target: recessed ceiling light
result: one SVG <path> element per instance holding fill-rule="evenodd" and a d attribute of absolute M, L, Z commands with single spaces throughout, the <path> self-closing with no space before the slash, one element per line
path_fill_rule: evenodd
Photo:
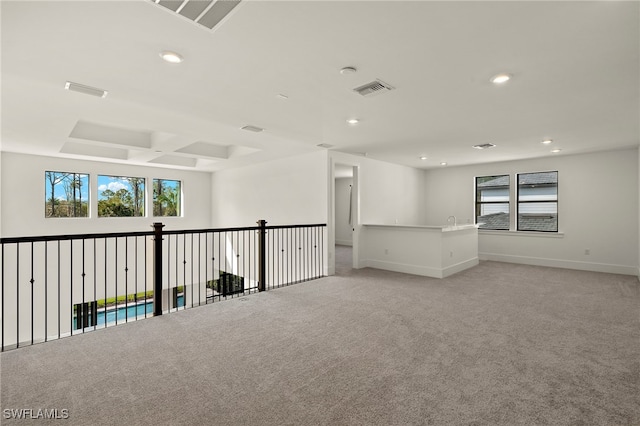
<path fill-rule="evenodd" d="M 420 156 L 420 158 L 419 156 L 420 160 L 427 160 L 428 157 L 426 156 Z"/>
<path fill-rule="evenodd" d="M 545 139 L 540 143 L 547 145 L 552 143 L 553 141 L 550 139 Z"/>
<path fill-rule="evenodd" d="M 355 125 L 359 123 L 359 119 L 353 118 L 352 119 L 348 119 L 347 122 L 347 123 L 351 125 Z"/>
<path fill-rule="evenodd" d="M 447 162 L 441 162 L 440 165 L 442 166 L 446 166 L 447 164 Z"/>
<path fill-rule="evenodd" d="M 171 51 L 163 51 L 161 52 L 160 53 L 160 57 L 165 61 L 171 63 L 180 63 L 184 61 L 183 57 L 179 54 L 175 52 Z"/>
<path fill-rule="evenodd" d="M 501 73 L 496 75 L 492 77 L 490 81 L 495 84 L 501 84 L 506 82 L 510 80 L 512 76 L 509 74 L 505 73 Z"/>
<path fill-rule="evenodd" d="M 352 74 L 357 72 L 357 70 L 355 67 L 349 66 L 347 67 L 345 67 L 340 70 L 340 74 L 344 75 L 348 74 Z"/>
<path fill-rule="evenodd" d="M 553 153 L 558 153 L 562 151 L 560 148 L 556 148 L 550 151 Z"/>

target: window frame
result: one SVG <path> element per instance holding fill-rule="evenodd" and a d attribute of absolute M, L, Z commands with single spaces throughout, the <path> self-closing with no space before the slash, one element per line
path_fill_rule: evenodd
<path fill-rule="evenodd" d="M 45 219 L 81 219 L 90 218 L 91 214 L 91 182 L 89 173 L 75 172 L 66 172 L 51 170 L 45 170 L 45 189 L 44 193 L 45 197 L 45 210 L 44 215 Z M 76 215 L 72 216 L 58 216 L 54 215 L 55 211 L 55 205 L 52 207 L 51 216 L 47 216 L 47 207 L 48 201 L 55 198 L 55 186 L 64 182 L 69 175 L 73 175 L 75 180 L 77 175 L 80 177 L 80 181 L 82 181 L 83 177 L 86 177 L 86 185 L 83 185 L 87 188 L 86 195 L 87 195 L 85 204 L 86 206 L 86 214 L 80 216 Z M 54 188 L 52 188 L 51 199 L 47 199 L 47 192 L 52 182 L 48 180 L 50 172 L 59 175 L 67 175 L 58 182 L 54 184 Z M 80 205 L 80 210 L 82 213 L 82 183 L 77 190 L 80 195 L 79 201 Z M 65 198 L 66 203 L 71 203 L 72 201 Z M 73 188 L 72 189 L 75 195 L 77 189 Z"/>
<path fill-rule="evenodd" d="M 97 187 L 96 201 L 97 207 L 97 218 L 143 218 L 147 217 L 147 177 L 105 174 L 98 174 L 96 179 Z M 100 178 L 102 177 L 108 178 L 113 180 L 134 179 L 141 180 L 143 187 L 140 193 L 142 194 L 141 209 L 141 214 L 137 215 L 100 215 L 100 202 L 105 200 L 100 199 Z M 136 207 L 134 204 L 134 214 Z M 131 187 L 131 182 L 128 183 Z"/>
<path fill-rule="evenodd" d="M 182 217 L 182 207 L 183 203 L 182 196 L 183 181 L 178 179 L 153 178 L 151 188 L 151 213 L 153 217 Z M 156 182 L 178 182 L 177 190 L 176 215 L 156 214 L 156 203 L 161 203 L 156 200 L 157 197 L 156 192 Z"/>
<path fill-rule="evenodd" d="M 474 176 L 475 207 L 474 222 L 478 226 L 478 216 L 479 218 L 482 205 L 497 204 L 507 204 L 508 217 L 509 217 L 507 228 L 497 228 L 479 227 L 479 229 L 493 231 L 509 231 L 511 227 L 511 174 L 497 174 L 493 175 Z M 484 178 L 499 178 L 503 177 L 508 177 L 507 192 L 507 201 L 480 201 L 478 198 L 479 193 L 478 186 L 478 180 Z"/>
<path fill-rule="evenodd" d="M 515 173 L 516 184 L 515 205 L 516 210 L 515 215 L 515 231 L 520 232 L 559 233 L 559 174 L 558 170 L 551 170 L 547 171 L 531 172 Z M 555 200 L 540 200 L 520 201 L 520 175 L 526 175 L 541 174 L 543 173 L 555 173 L 556 177 L 555 186 L 556 189 L 555 194 Z M 522 229 L 520 229 L 520 204 L 530 204 L 532 203 L 555 203 L 556 207 L 555 230 Z"/>

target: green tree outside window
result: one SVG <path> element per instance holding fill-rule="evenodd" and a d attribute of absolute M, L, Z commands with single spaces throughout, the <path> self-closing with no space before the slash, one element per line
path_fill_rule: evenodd
<path fill-rule="evenodd" d="M 98 217 L 140 217 L 144 216 L 145 183 L 145 178 L 131 177 L 123 177 L 98 175 Z"/>
<path fill-rule="evenodd" d="M 88 174 L 69 172 L 45 171 L 45 217 L 88 217 L 89 211 L 89 195 L 88 197 L 89 179 Z"/>
<path fill-rule="evenodd" d="M 176 180 L 154 179 L 153 182 L 153 216 L 180 216 L 181 198 L 181 182 Z"/>

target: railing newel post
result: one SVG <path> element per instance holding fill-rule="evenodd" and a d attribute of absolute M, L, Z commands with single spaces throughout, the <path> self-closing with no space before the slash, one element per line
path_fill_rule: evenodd
<path fill-rule="evenodd" d="M 258 250 L 258 291 L 265 291 L 267 287 L 266 284 L 266 226 L 267 220 L 258 220 L 257 222 L 260 227 L 258 231 L 259 235 Z"/>
<path fill-rule="evenodd" d="M 163 267 L 162 260 L 163 256 L 162 254 L 163 228 L 165 225 L 160 222 L 153 222 L 154 234 L 154 249 L 153 268 L 154 274 L 153 278 L 154 282 L 153 301 L 153 316 L 158 316 L 162 315 L 163 308 L 162 303 L 162 294 L 163 290 L 162 275 Z"/>

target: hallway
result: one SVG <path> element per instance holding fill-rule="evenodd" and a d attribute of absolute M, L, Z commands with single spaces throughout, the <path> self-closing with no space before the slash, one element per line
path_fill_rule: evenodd
<path fill-rule="evenodd" d="M 336 275 L 341 276 L 348 275 L 352 273 L 353 267 L 352 247 L 344 245 L 335 245 L 335 267 Z"/>

